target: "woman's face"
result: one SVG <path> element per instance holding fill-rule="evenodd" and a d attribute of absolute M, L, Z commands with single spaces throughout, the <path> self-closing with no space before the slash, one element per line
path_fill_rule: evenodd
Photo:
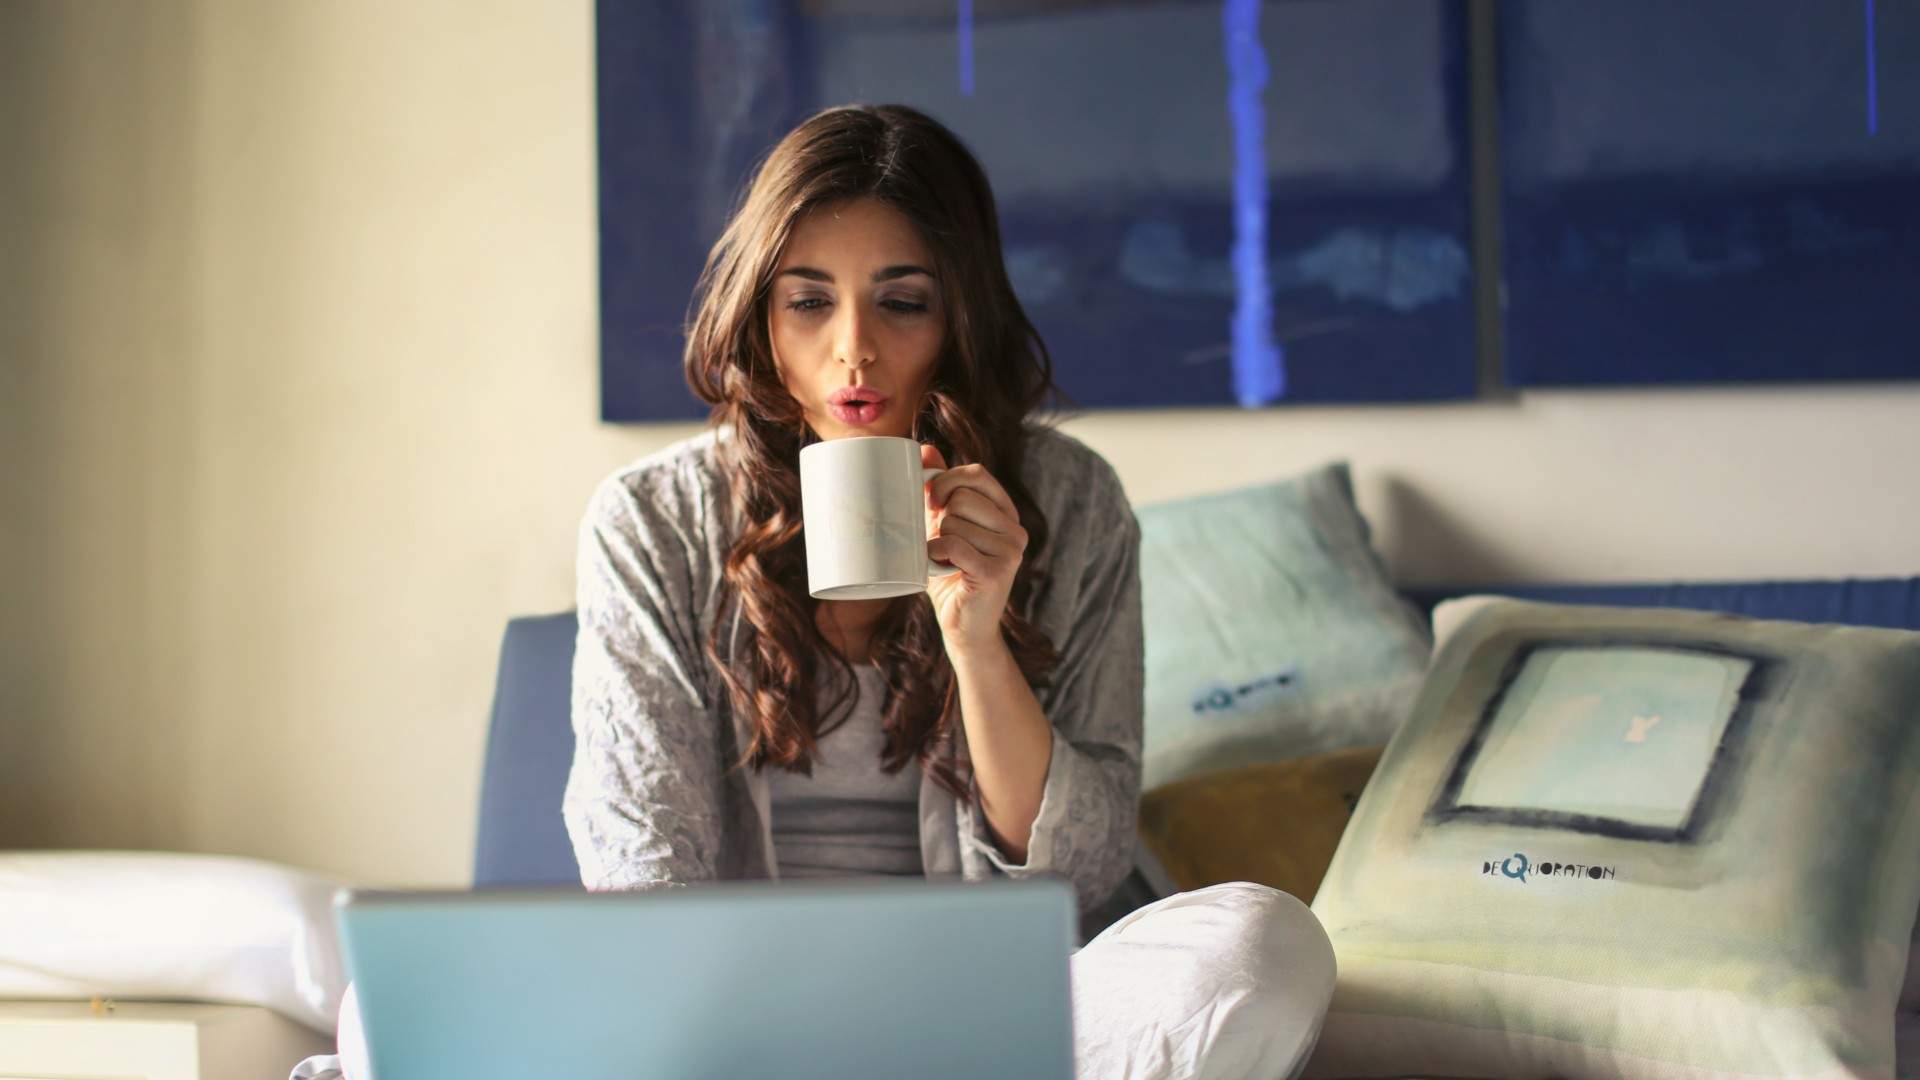
<path fill-rule="evenodd" d="M 799 219 L 777 264 L 768 301 L 769 340 L 785 388 L 802 405 L 808 425 L 820 439 L 878 435 L 909 436 L 943 347 L 945 316 L 931 252 L 904 215 L 872 198 L 817 206 Z"/>

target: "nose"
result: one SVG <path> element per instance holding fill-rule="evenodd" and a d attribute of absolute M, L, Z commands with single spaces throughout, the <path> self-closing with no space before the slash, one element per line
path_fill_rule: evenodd
<path fill-rule="evenodd" d="M 834 347 L 837 361 L 855 370 L 868 365 L 876 359 L 876 352 L 870 329 L 870 322 L 860 310 L 858 303 L 841 304 L 836 320 Z"/>

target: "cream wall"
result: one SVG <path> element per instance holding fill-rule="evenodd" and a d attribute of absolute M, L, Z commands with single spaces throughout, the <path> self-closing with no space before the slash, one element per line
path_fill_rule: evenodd
<path fill-rule="evenodd" d="M 0 12 L 0 566 L 6 574 L 0 676 L 0 846 L 131 846 L 250 854 L 393 884 L 464 884 L 469 872 L 478 779 L 499 636 L 508 616 L 571 606 L 573 531 L 588 490 L 611 468 L 694 430 L 597 423 L 591 3 L 275 3 L 190 0 L 117 5 L 7 0 Z M 1334 456 L 1350 457 L 1387 561 L 1404 581 L 1920 574 L 1920 385 L 1805 389 L 1548 394 L 1457 406 L 1094 414 L 1068 426 L 1115 462 L 1137 504 L 1284 474 Z"/>

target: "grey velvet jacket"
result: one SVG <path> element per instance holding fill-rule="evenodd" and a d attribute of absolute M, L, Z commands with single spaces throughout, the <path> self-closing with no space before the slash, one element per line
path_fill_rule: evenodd
<path fill-rule="evenodd" d="M 727 480 L 715 455 L 726 428 L 710 430 L 622 467 L 596 485 L 580 525 L 577 570 L 578 635 L 573 669 L 571 718 L 577 742 L 563 801 L 563 816 L 586 887 L 595 891 L 689 885 L 719 879 L 777 879 L 766 778 L 751 768 L 726 772 L 751 734 L 735 714 L 703 648 L 716 619 L 728 619 L 727 655 L 740 655 L 749 628 L 723 597 L 721 567 L 729 546 Z M 1028 612 L 1063 657 L 1049 685 L 1035 693 L 1053 729 L 1051 760 L 1025 863 L 1011 864 L 995 846 L 982 815 L 923 776 L 918 796 L 921 854 L 927 877 L 969 880 L 1054 874 L 1071 881 L 1083 912 L 1105 900 L 1129 871 L 1134 850 L 1141 774 L 1143 647 L 1138 571 L 1139 530 L 1121 484 L 1107 461 L 1071 436 L 1034 426 L 1023 474 L 1049 525 L 1048 551 L 1027 551 L 1050 569 Z"/>

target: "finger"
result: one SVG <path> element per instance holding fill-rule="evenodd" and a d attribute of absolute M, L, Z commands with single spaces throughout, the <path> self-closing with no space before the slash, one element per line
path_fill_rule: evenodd
<path fill-rule="evenodd" d="M 1002 558 L 1019 553 L 1020 547 L 1006 534 L 999 533 L 962 519 L 948 518 L 940 524 L 940 536 L 957 536 L 965 540 L 977 550 L 991 558 Z"/>
<path fill-rule="evenodd" d="M 942 521 L 961 520 L 967 521 L 992 532 L 1011 537 L 1019 535 L 1024 543 L 1024 532 L 1015 520 L 1007 516 L 998 506 L 974 489 L 962 488 L 954 493 L 943 512 Z"/>
<path fill-rule="evenodd" d="M 946 469 L 947 465 L 944 457 L 936 446 L 922 443 L 920 447 L 921 459 L 923 467 Z"/>
<path fill-rule="evenodd" d="M 983 466 L 972 464 L 951 468 L 933 479 L 931 489 L 936 507 L 943 507 L 956 489 L 965 488 L 975 490 L 989 498 L 1017 523 L 1019 514 L 1010 497 L 1002 486 Z"/>
<path fill-rule="evenodd" d="M 938 537 L 930 541 L 928 551 L 931 558 L 949 563 L 968 575 L 981 580 L 989 578 L 993 567 L 992 560 L 976 548 L 964 537 L 954 535 Z"/>
<path fill-rule="evenodd" d="M 956 491 L 965 489 L 977 491 L 997 505 L 1014 521 L 1018 522 L 1018 511 L 1004 487 L 981 465 L 971 464 L 951 468 L 932 480 L 932 490 L 937 506 L 943 507 Z"/>

